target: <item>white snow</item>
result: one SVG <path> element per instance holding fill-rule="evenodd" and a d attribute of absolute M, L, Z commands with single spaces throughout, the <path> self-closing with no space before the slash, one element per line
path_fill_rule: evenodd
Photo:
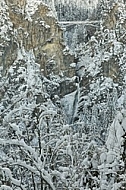
<path fill-rule="evenodd" d="M 0 190 L 14 190 L 12 188 L 6 185 L 1 185 Z"/>
<path fill-rule="evenodd" d="M 18 135 L 21 135 L 22 137 L 22 132 L 20 131 L 19 126 L 14 123 L 10 124 L 10 126 L 14 129 L 12 130 L 16 131 L 17 136 Z"/>
<path fill-rule="evenodd" d="M 76 63 L 71 63 L 70 66 L 71 67 L 75 68 L 76 67 Z"/>
<path fill-rule="evenodd" d="M 17 185 L 15 186 L 20 186 L 23 188 L 21 189 L 26 190 L 25 187 L 21 186 L 21 185 L 21 181 L 13 178 L 12 175 L 12 174 L 9 168 L 2 168 L 2 169 L 4 172 L 6 177 L 7 177 L 11 180 L 12 184 Z"/>
<path fill-rule="evenodd" d="M 119 110 L 118 113 L 111 126 L 109 132 L 108 138 L 106 144 L 108 149 L 110 150 L 115 149 L 115 153 L 116 151 L 121 152 L 122 150 L 121 146 L 122 144 L 123 139 L 122 136 L 124 135 L 126 128 L 126 116 L 125 114 L 126 112 L 123 108 L 120 112 Z"/>

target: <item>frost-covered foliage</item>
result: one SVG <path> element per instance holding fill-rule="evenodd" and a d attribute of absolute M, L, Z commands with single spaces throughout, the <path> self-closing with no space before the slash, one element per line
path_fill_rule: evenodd
<path fill-rule="evenodd" d="M 1 40 L 0 47 L 0 66 L 2 66 L 4 71 L 5 67 L 4 69 L 5 66 L 4 64 L 6 53 L 5 48 L 8 49 L 10 48 L 11 41 L 10 36 L 13 35 L 13 28 L 12 30 L 13 25 L 9 17 L 8 7 L 5 2 L 4 0 L 0 1 L 0 12 L 1 10 L 0 19 L 0 42 Z M 3 76 L 3 73 L 2 74 Z"/>
<path fill-rule="evenodd" d="M 104 19 L 99 30 L 95 32 L 94 36 L 89 35 L 87 41 L 78 44 L 78 31 L 75 30 L 74 39 L 73 41 L 74 43 L 72 47 L 80 61 L 77 64 L 77 74 L 79 78 L 78 99 L 77 105 L 78 107 L 77 111 L 75 114 L 75 121 L 83 121 L 85 124 L 85 129 L 89 134 L 89 131 L 93 133 L 96 132 L 96 139 L 101 138 L 101 142 L 104 143 L 105 137 L 106 132 L 108 127 L 112 122 L 115 116 L 117 109 L 123 108 L 124 104 L 125 104 L 121 97 L 122 102 L 118 101 L 118 98 L 122 96 L 122 95 L 125 90 L 125 76 L 126 46 L 125 39 L 126 35 L 125 30 L 125 17 L 126 13 L 125 10 L 125 6 L 122 2 L 118 5 L 118 9 L 116 13 L 119 16 L 116 20 L 116 24 L 113 29 L 108 29 L 108 22 L 106 26 Z M 113 9 L 115 9 L 115 4 L 108 10 L 105 6 L 104 8 L 105 12 L 108 11 L 106 15 L 112 14 Z"/>
<path fill-rule="evenodd" d="M 0 119 L 0 183 L 1 189 L 27 189 L 29 190 L 34 189 L 38 190 L 51 189 L 73 189 L 91 186 L 96 187 L 98 186 L 98 182 L 94 177 L 98 166 L 99 155 L 99 151 L 94 141 L 90 142 L 90 138 L 84 133 L 81 123 L 77 126 L 72 125 L 70 126 L 66 123 L 61 109 L 53 104 L 46 90 L 47 84 L 51 86 L 51 81 L 47 80 L 40 72 L 39 65 L 34 60 L 33 52 L 26 52 L 23 50 L 19 50 L 18 57 L 17 59 L 9 69 L 7 77 L 3 78 L 1 85 L 2 93 L 0 108 L 1 108 Z"/>
<path fill-rule="evenodd" d="M 126 95 L 125 91 L 126 79 L 125 69 L 126 53 L 126 40 L 125 25 L 126 11 L 124 3 L 120 1 L 117 13 L 117 18 L 115 28 L 108 29 L 108 23 L 102 22 L 101 27 L 92 37 L 84 31 L 81 33 L 88 39 L 83 43 L 78 43 L 79 31 L 76 26 L 71 46 L 72 50 L 79 58 L 78 64 L 72 63 L 72 67 L 76 67 L 76 83 L 77 88 L 73 93 L 65 95 L 61 101 L 58 91 L 61 84 L 61 76 L 56 76 L 51 73 L 48 77 L 43 75 L 40 69 L 40 65 L 36 63 L 33 49 L 26 51 L 22 45 L 17 46 L 18 51 L 16 60 L 8 68 L 7 73 L 3 75 L 3 69 L 1 65 L 0 70 L 0 190 L 10 190 L 14 189 L 19 190 L 45 190 L 54 189 L 58 190 L 62 189 L 75 190 L 121 190 L 125 189 L 126 183 L 126 114 Z M 12 29 L 12 25 L 9 20 L 9 15 L 6 14 L 6 5 L 2 15 L 1 29 L 0 34 L 5 46 L 10 39 L 9 36 Z M 110 13 L 113 5 L 105 1 L 103 7 L 106 12 L 104 16 Z M 28 1 L 27 13 L 30 20 L 32 14 L 36 7 L 30 8 L 30 1 Z M 69 1 L 62 2 L 66 6 Z M 74 0 L 71 4 L 77 6 Z M 90 1 L 95 4 L 98 1 Z M 3 65 L 5 60 L 2 60 Z"/>
<path fill-rule="evenodd" d="M 70 136 L 66 133 L 69 128 L 65 124 L 61 110 L 54 106 L 46 89 L 49 84 L 51 87 L 51 81 L 47 80 L 40 72 L 39 65 L 34 60 L 33 52 L 26 52 L 23 50 L 19 50 L 18 58 L 10 68 L 7 76 L 2 81 L 1 85 L 2 91 L 2 95 L 0 109 L 1 107 L 0 134 L 0 151 L 1 173 L 0 178 L 1 184 L 1 188 L 5 189 L 6 184 L 6 189 L 10 187 L 14 188 L 27 189 L 57 189 L 61 187 L 68 186 L 68 183 L 66 177 L 70 175 L 69 170 L 65 175 L 65 167 L 71 165 L 73 161 Z"/>
<path fill-rule="evenodd" d="M 126 185 L 126 176 L 125 172 L 126 168 L 126 126 L 126 110 L 124 109 L 120 110 L 122 111 L 118 111 L 118 113 L 111 126 L 110 127 L 108 137 L 106 143 L 106 148 L 103 148 L 101 155 L 100 154 L 101 165 L 99 165 L 100 174 L 101 178 L 101 189 L 120 190 L 118 189 L 122 190 L 125 189 Z"/>
<path fill-rule="evenodd" d="M 18 50 L 18 56 L 16 60 L 10 68 L 6 77 L 3 78 L 1 82 L 1 91 L 2 93 L 0 107 L 0 164 L 0 183 L 1 189 L 29 189 L 43 190 L 46 189 L 73 189 L 91 186 L 97 187 L 98 183 L 94 178 L 95 170 L 97 170 L 99 157 L 99 151 L 94 141 L 90 142 L 90 138 L 84 133 L 81 123 L 77 126 L 67 124 L 64 118 L 64 114 L 60 106 L 60 102 L 56 96 L 55 106 L 51 99 L 50 95 L 47 91 L 47 87 L 53 88 L 55 83 L 48 79 L 41 74 L 39 65 L 35 61 L 33 51 L 26 52 L 23 48 Z"/>
<path fill-rule="evenodd" d="M 40 133 L 41 123 L 37 121 L 38 117 L 41 117 L 40 122 L 43 117 L 52 117 L 53 118 L 56 113 L 52 108 L 51 110 L 51 104 L 49 103 L 48 96 L 43 89 L 43 85 L 39 69 L 39 65 L 34 62 L 34 58 L 32 52 L 27 53 L 21 56 L 21 53 L 19 49 L 19 56 L 12 66 L 10 68 L 8 72 L 8 76 L 3 80 L 1 86 L 3 94 L 1 101 L 1 125 L 0 129 L 1 131 L 0 136 L 1 158 L 0 156 L 1 164 L 1 185 L 7 185 L 11 187 L 17 186 L 23 189 L 31 189 L 35 184 L 39 188 L 42 182 L 39 181 L 43 180 L 47 184 L 54 190 L 50 175 L 42 165 L 41 156 L 40 151 L 43 151 L 40 148 L 41 144 L 39 144 L 41 139 Z M 48 101 L 40 107 L 38 107 L 40 102 L 42 98 Z M 43 115 L 40 114 L 43 110 Z M 48 115 L 46 113 L 48 108 Z"/>

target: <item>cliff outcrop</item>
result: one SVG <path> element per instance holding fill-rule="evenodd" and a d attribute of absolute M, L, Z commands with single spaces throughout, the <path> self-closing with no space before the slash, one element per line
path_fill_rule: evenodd
<path fill-rule="evenodd" d="M 63 51 L 64 47 L 63 36 L 63 32 L 56 19 L 53 13 L 46 4 L 44 4 L 39 1 L 29 1 L 25 0 L 17 1 L 6 0 L 1 2 L 0 8 L 1 14 L 1 19 L 0 26 L 1 24 L 0 47 L 1 51 L 0 52 L 0 61 L 3 68 L 3 74 L 5 74 L 12 63 L 17 59 L 19 50 L 23 51 L 23 48 L 27 52 L 32 51 L 35 57 L 35 60 L 41 67 L 42 72 L 47 76 L 51 73 L 58 74 L 70 68 L 68 62 L 67 69 L 64 63 L 64 55 Z M 73 63 L 73 58 L 71 55 L 71 60 Z M 65 72 L 66 75 L 70 73 L 69 72 Z"/>

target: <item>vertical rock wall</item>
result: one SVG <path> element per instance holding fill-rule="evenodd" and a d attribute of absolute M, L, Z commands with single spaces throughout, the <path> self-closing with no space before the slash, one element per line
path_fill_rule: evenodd
<path fill-rule="evenodd" d="M 51 73 L 58 74 L 65 69 L 65 65 L 63 62 L 64 58 L 63 51 L 64 47 L 63 40 L 63 32 L 58 24 L 57 20 L 54 16 L 53 12 L 44 4 L 38 1 L 25 1 L 27 0 L 15 1 L 7 0 L 1 2 L 1 11 L 4 16 L 2 17 L 0 22 L 2 35 L 0 37 L 1 48 L 0 59 L 0 63 L 3 68 L 3 73 L 7 72 L 8 68 L 17 58 L 19 49 L 23 49 L 27 52 L 29 51 L 33 51 L 35 58 L 36 62 L 40 64 L 41 68 L 45 75 L 49 75 Z"/>

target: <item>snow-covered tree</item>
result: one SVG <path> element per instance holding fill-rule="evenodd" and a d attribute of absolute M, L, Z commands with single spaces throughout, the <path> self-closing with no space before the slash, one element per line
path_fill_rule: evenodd
<path fill-rule="evenodd" d="M 126 124 L 126 110 L 122 109 L 123 110 L 119 111 L 116 117 L 113 121 L 112 125 L 110 127 L 107 140 L 106 143 L 106 147 L 102 152 L 100 156 L 101 164 L 98 168 L 99 168 L 101 180 L 100 185 L 101 185 L 101 189 L 114 189 L 112 190 L 119 189 L 125 189 L 125 185 L 126 185 L 125 181 L 126 177 L 125 172 L 126 168 L 125 161 L 125 144 Z"/>

